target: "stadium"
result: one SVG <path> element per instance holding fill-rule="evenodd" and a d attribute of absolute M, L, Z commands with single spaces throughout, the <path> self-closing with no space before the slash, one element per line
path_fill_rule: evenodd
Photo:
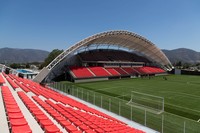
<path fill-rule="evenodd" d="M 161 50 L 159 49 L 152 43 L 143 37 L 134 33 L 126 31 L 110 31 L 108 32 L 100 33 L 87 38 L 70 47 L 70 48 L 66 50 L 55 59 L 46 67 L 40 72 L 34 80 L 37 82 L 42 82 L 43 79 L 46 82 L 50 81 L 61 75 L 66 69 L 70 69 L 71 73 L 67 73 L 73 78 L 73 81 L 75 77 L 76 79 L 92 77 L 98 77 L 121 76 L 137 74 L 143 75 L 148 74 L 162 73 L 163 71 L 158 68 L 140 68 L 140 67 L 148 64 L 160 67 L 166 70 L 171 70 L 172 66 L 170 62 Z M 128 49 L 129 53 L 122 52 L 118 51 L 121 49 L 125 50 Z M 118 50 L 112 51 L 112 47 L 118 48 L 116 49 Z M 132 53 L 133 51 L 137 52 L 139 55 Z M 111 69 L 103 69 L 108 66 Z M 85 66 L 89 66 L 91 68 L 86 68 Z M 102 47 L 106 50 L 101 50 Z M 92 51 L 89 49 L 95 49 Z M 88 50 L 90 52 L 85 52 Z M 84 51 L 82 54 L 81 51 Z"/>
<path fill-rule="evenodd" d="M 150 41 L 138 34 L 127 31 L 109 31 L 96 34 L 84 39 L 68 48 L 59 55 L 47 66 L 40 71 L 33 80 L 19 77 L 15 71 L 3 65 L 1 67 L 0 83 L 1 87 L 0 105 L 2 109 L 0 113 L 3 127 L 0 128 L 0 132 L 7 133 L 29 133 L 33 132 L 42 133 L 58 133 L 62 132 L 77 133 L 109 133 L 156 133 L 160 132 L 171 133 L 196 133 L 200 131 L 199 119 L 200 121 L 199 90 L 200 84 L 198 76 L 190 76 L 169 74 L 174 68 L 170 61 L 158 47 Z"/>

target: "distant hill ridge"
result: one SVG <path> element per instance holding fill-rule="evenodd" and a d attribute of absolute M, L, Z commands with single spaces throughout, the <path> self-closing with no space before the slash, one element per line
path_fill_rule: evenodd
<path fill-rule="evenodd" d="M 19 63 L 36 62 L 43 62 L 50 52 L 43 50 L 31 49 L 27 49 L 9 48 L 0 48 L 0 63 Z M 177 63 L 175 62 L 181 61 L 184 63 L 199 63 L 200 61 L 200 52 L 197 52 L 193 50 L 184 48 L 178 48 L 180 49 L 168 50 L 162 49 L 164 50 L 162 50 L 172 63 Z"/>
<path fill-rule="evenodd" d="M 183 62 L 184 63 L 199 63 L 200 61 L 200 52 L 197 52 L 193 50 L 185 48 L 177 48 L 179 49 L 169 50 L 162 50 L 171 62 L 171 63 L 175 63 L 179 61 Z"/>
<path fill-rule="evenodd" d="M 26 49 L 10 48 L 0 48 L 0 63 L 20 63 L 37 62 L 43 62 L 48 55 L 49 53 L 48 51 L 33 49 Z"/>

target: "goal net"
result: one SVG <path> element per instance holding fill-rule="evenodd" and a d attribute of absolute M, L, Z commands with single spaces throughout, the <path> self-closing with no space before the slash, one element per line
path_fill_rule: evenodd
<path fill-rule="evenodd" d="M 164 112 L 164 98 L 162 97 L 157 96 L 144 93 L 133 91 L 131 93 L 131 99 L 127 104 L 134 107 L 142 109 L 149 111 L 153 113 L 159 114 L 163 112 Z"/>

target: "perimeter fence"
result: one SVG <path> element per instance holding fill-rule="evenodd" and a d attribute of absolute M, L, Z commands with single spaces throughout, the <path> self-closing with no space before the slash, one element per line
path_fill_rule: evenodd
<path fill-rule="evenodd" d="M 98 92 L 87 89 L 86 89 L 72 85 L 66 84 L 59 82 L 55 82 L 51 84 L 48 85 L 53 89 L 57 89 L 56 90 L 76 97 L 80 99 L 90 103 L 107 110 L 121 116 L 150 128 L 162 133 L 200 133 L 200 123 L 190 119 L 169 113 L 165 112 L 158 114 L 153 113 L 150 111 L 132 106 L 127 103 L 130 101 L 131 97 L 131 93 L 127 95 L 116 96 L 112 96 L 107 92 Z"/>

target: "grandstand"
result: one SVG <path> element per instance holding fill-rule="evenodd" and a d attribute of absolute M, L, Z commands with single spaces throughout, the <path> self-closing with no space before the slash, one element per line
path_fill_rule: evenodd
<path fill-rule="evenodd" d="M 11 74 L 0 73 L 1 91 L 0 99 L 1 101 L 1 113 L 0 111 L 1 119 L 1 125 L 0 132 L 9 133 L 35 133 L 33 132 L 42 133 L 42 132 L 49 133 L 62 133 L 60 132 L 79 133 L 83 132 L 86 133 L 91 133 L 114 132 L 119 131 L 117 132 L 143 133 L 147 131 L 154 133 L 150 129 L 142 131 L 141 129 L 136 129 L 117 119 L 93 108 L 74 99 L 70 97 L 57 92 L 47 87 L 41 86 L 41 85 L 30 80 L 21 78 Z"/>
<path fill-rule="evenodd" d="M 101 78 L 101 77 L 109 79 L 110 78 L 119 78 L 135 76 L 142 75 L 152 75 L 164 73 L 166 72 L 162 69 L 154 66 L 154 67 L 144 66 L 147 64 L 151 64 L 152 62 L 148 60 L 149 59 L 137 55 L 133 53 L 118 50 L 104 49 L 97 49 L 99 50 L 95 50 L 79 53 L 76 55 L 77 63 L 73 65 L 76 65 L 74 66 L 70 66 L 68 67 L 66 73 L 71 77 L 67 80 L 73 81 L 77 81 L 81 79 L 92 78 Z"/>
<path fill-rule="evenodd" d="M 109 49 L 96 49 L 94 50 L 86 51 L 78 53 L 73 57 L 76 61 L 75 63 L 69 66 L 66 65 L 66 69 L 65 74 L 68 77 L 62 76 L 66 79 L 70 81 L 78 82 L 87 81 L 91 81 L 91 79 L 95 79 L 95 81 L 100 80 L 107 80 L 115 78 L 115 79 L 124 78 L 139 77 L 137 76 L 157 75 L 166 73 L 166 71 L 161 68 L 157 67 L 159 66 L 154 66 L 153 62 L 149 60 L 149 59 L 142 56 L 137 55 L 136 53 L 119 50 Z M 151 66 L 146 66 L 146 65 L 150 65 Z M 63 80 L 65 79 L 61 79 L 59 80 Z"/>
<path fill-rule="evenodd" d="M 160 49 L 155 46 L 152 42 L 141 36 L 131 32 L 125 31 L 110 31 L 97 34 L 87 38 L 73 45 L 58 56 L 46 67 L 35 77 L 34 81 L 39 83 L 43 82 L 45 83 L 55 81 L 63 80 L 67 80 L 77 82 L 82 82 L 102 80 L 107 80 L 115 78 L 122 78 L 135 77 L 147 75 L 153 75 L 162 74 L 172 69 L 173 67 L 168 59 Z"/>
<path fill-rule="evenodd" d="M 1 93 L 0 97 L 2 109 L 0 113 L 2 117 L 4 128 L 0 128 L 0 132 L 9 133 L 7 132 L 18 133 L 33 133 L 31 132 L 59 133 L 64 132 L 77 133 L 81 132 L 86 133 L 91 133 L 95 132 L 100 133 L 106 132 L 135 133 L 154 133 L 158 132 L 123 118 L 109 112 L 96 107 L 81 100 L 55 90 L 43 84 L 59 81 L 83 82 L 104 80 L 128 78 L 134 78 L 146 76 L 153 76 L 165 74 L 173 68 L 170 62 L 161 50 L 155 46 L 152 42 L 141 36 L 131 32 L 125 31 L 110 31 L 91 36 L 81 41 L 67 49 L 53 60 L 48 66 L 43 68 L 39 74 L 35 77 L 33 81 L 19 77 L 13 74 L 5 73 L 0 74 L 0 86 Z"/>

